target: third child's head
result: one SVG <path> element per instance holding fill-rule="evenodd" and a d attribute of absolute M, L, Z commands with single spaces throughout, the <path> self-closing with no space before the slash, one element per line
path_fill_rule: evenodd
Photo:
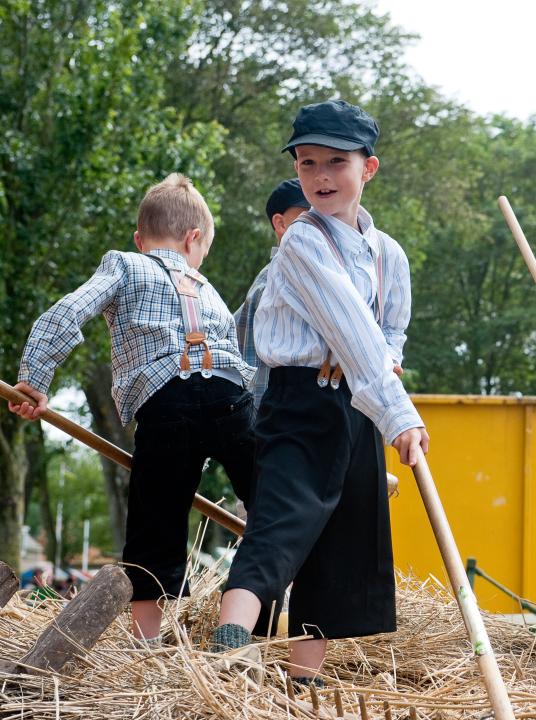
<path fill-rule="evenodd" d="M 284 150 L 289 150 L 295 158 L 295 166 L 304 194 L 313 207 L 324 214 L 333 216 L 355 227 L 361 196 L 365 183 L 372 179 L 380 164 L 374 153 L 374 146 L 379 134 L 378 126 L 370 116 L 358 107 L 342 101 L 330 101 L 306 106 L 300 110 L 293 124 L 294 132 Z"/>
<path fill-rule="evenodd" d="M 210 248 L 214 235 L 214 222 L 206 202 L 187 177 L 177 173 L 172 173 L 161 182 L 149 189 L 139 206 L 137 230 L 134 235 L 135 244 L 140 251 L 146 253 L 158 248 L 172 249 L 183 255 L 190 267 L 199 268 Z"/>
<path fill-rule="evenodd" d="M 293 178 L 282 182 L 273 190 L 267 202 L 266 211 L 268 217 L 276 235 L 279 244 L 287 228 L 304 210 L 308 210 L 310 206 L 302 191 L 298 178 Z"/>

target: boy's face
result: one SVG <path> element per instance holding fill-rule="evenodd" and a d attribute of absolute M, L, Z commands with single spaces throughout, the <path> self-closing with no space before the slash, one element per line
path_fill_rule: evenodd
<path fill-rule="evenodd" d="M 374 156 L 366 158 L 359 152 L 348 152 L 326 147 L 313 145 L 298 145 L 296 149 L 297 158 L 295 166 L 303 192 L 308 201 L 318 210 L 327 215 L 331 215 L 355 227 L 357 223 L 357 214 L 364 184 L 372 178 L 377 170 L 380 161 Z"/>

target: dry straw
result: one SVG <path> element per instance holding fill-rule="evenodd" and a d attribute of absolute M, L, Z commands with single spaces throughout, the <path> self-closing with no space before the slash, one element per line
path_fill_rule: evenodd
<path fill-rule="evenodd" d="M 398 628 L 396 633 L 331 643 L 324 672 L 325 688 L 314 692 L 293 693 L 285 680 L 286 641 L 278 638 L 263 645 L 264 675 L 259 687 L 245 673 L 219 674 L 208 648 L 208 639 L 216 621 L 222 576 L 218 567 L 195 574 L 191 582 L 193 597 L 165 605 L 162 648 L 153 649 L 134 639 L 129 630 L 129 618 L 126 613 L 114 622 L 91 651 L 60 674 L 44 673 L 39 676 L 0 676 L 0 717 L 4 720 L 75 720 L 158 720 L 163 719 L 208 720 L 220 719 L 289 720 L 293 718 L 344 718 L 445 720 L 491 717 L 488 700 L 471 653 L 456 602 L 434 578 L 422 583 L 413 578 L 399 575 L 397 584 Z M 517 718 L 536 718 L 536 636 L 526 627 L 516 626 L 489 615 L 484 618 Z M 18 593 L 0 612 L 0 658 L 13 660 L 23 656 L 39 635 L 63 607 L 61 601 L 47 600 L 32 608 Z"/>

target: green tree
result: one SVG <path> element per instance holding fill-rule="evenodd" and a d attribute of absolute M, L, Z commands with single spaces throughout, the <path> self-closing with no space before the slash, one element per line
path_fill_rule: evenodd
<path fill-rule="evenodd" d="M 191 175 L 217 208 L 217 194 L 211 163 L 221 148 L 221 129 L 214 123 L 193 123 L 185 130 L 181 113 L 165 103 L 164 74 L 169 63 L 167 48 L 180 48 L 193 28 L 195 4 L 174 0 L 165 3 L 128 0 L 113 4 L 96 0 L 69 2 L 54 0 L 4 0 L 0 6 L 0 60 L 3 69 L 0 91 L 0 116 L 4 133 L 0 143 L 0 216 L 3 230 L 0 236 L 0 376 L 14 382 L 24 341 L 33 319 L 63 293 L 74 288 L 93 271 L 102 252 L 112 246 L 128 250 L 135 221 L 135 208 L 145 187 L 173 170 L 183 170 Z M 9 414 L 3 405 L 0 409 L 0 542 L 5 560 L 17 568 L 26 461 L 24 445 L 25 425 Z M 88 349 L 64 369 L 64 379 L 83 378 L 86 370 L 108 353 L 103 327 L 88 330 Z"/>
<path fill-rule="evenodd" d="M 495 201 L 502 193 L 510 197 L 528 237 L 534 235 L 536 216 L 533 201 L 533 179 L 536 166 L 536 129 L 534 119 L 526 124 L 496 116 L 486 121 L 474 122 L 470 131 L 461 136 L 462 149 L 450 160 L 457 170 L 461 194 L 444 193 L 445 211 L 435 213 L 426 249 L 426 259 L 415 275 L 415 310 L 408 343 L 408 364 L 419 371 L 415 389 L 427 392 L 484 393 L 535 392 L 535 370 L 534 321 L 536 302 L 532 280 Z"/>
<path fill-rule="evenodd" d="M 295 174 L 289 156 L 281 156 L 280 149 L 290 135 L 292 119 L 301 105 L 343 94 L 347 99 L 364 101 L 372 92 L 402 72 L 399 60 L 410 36 L 391 24 L 387 16 L 379 16 L 365 3 L 352 0 L 348 2 L 297 0 L 288 3 L 257 0 L 206 0 L 198 25 L 182 52 L 178 52 L 168 72 L 167 93 L 169 102 L 183 110 L 186 123 L 215 120 L 226 128 L 225 153 L 214 165 L 223 190 L 219 226 L 215 243 L 206 264 L 206 271 L 231 307 L 237 307 L 242 301 L 251 280 L 266 261 L 274 237 L 263 210 L 269 194 L 278 181 Z"/>

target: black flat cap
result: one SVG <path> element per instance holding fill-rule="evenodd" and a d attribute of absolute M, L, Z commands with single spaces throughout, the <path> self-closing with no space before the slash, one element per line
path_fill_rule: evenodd
<path fill-rule="evenodd" d="M 312 104 L 301 108 L 293 124 L 294 131 L 292 136 L 281 152 L 289 151 L 296 157 L 295 149 L 296 145 L 318 145 L 346 151 L 351 151 L 362 149 L 370 156 L 374 154 L 374 147 L 379 135 L 379 128 L 375 120 L 358 106 L 352 105 L 342 100 L 336 100 Z"/>
<path fill-rule="evenodd" d="M 300 183 L 298 178 L 282 181 L 272 192 L 267 202 L 266 209 L 267 216 L 270 221 L 274 215 L 278 213 L 282 214 L 291 207 L 301 207 L 309 209 L 310 204 L 303 194 Z"/>

